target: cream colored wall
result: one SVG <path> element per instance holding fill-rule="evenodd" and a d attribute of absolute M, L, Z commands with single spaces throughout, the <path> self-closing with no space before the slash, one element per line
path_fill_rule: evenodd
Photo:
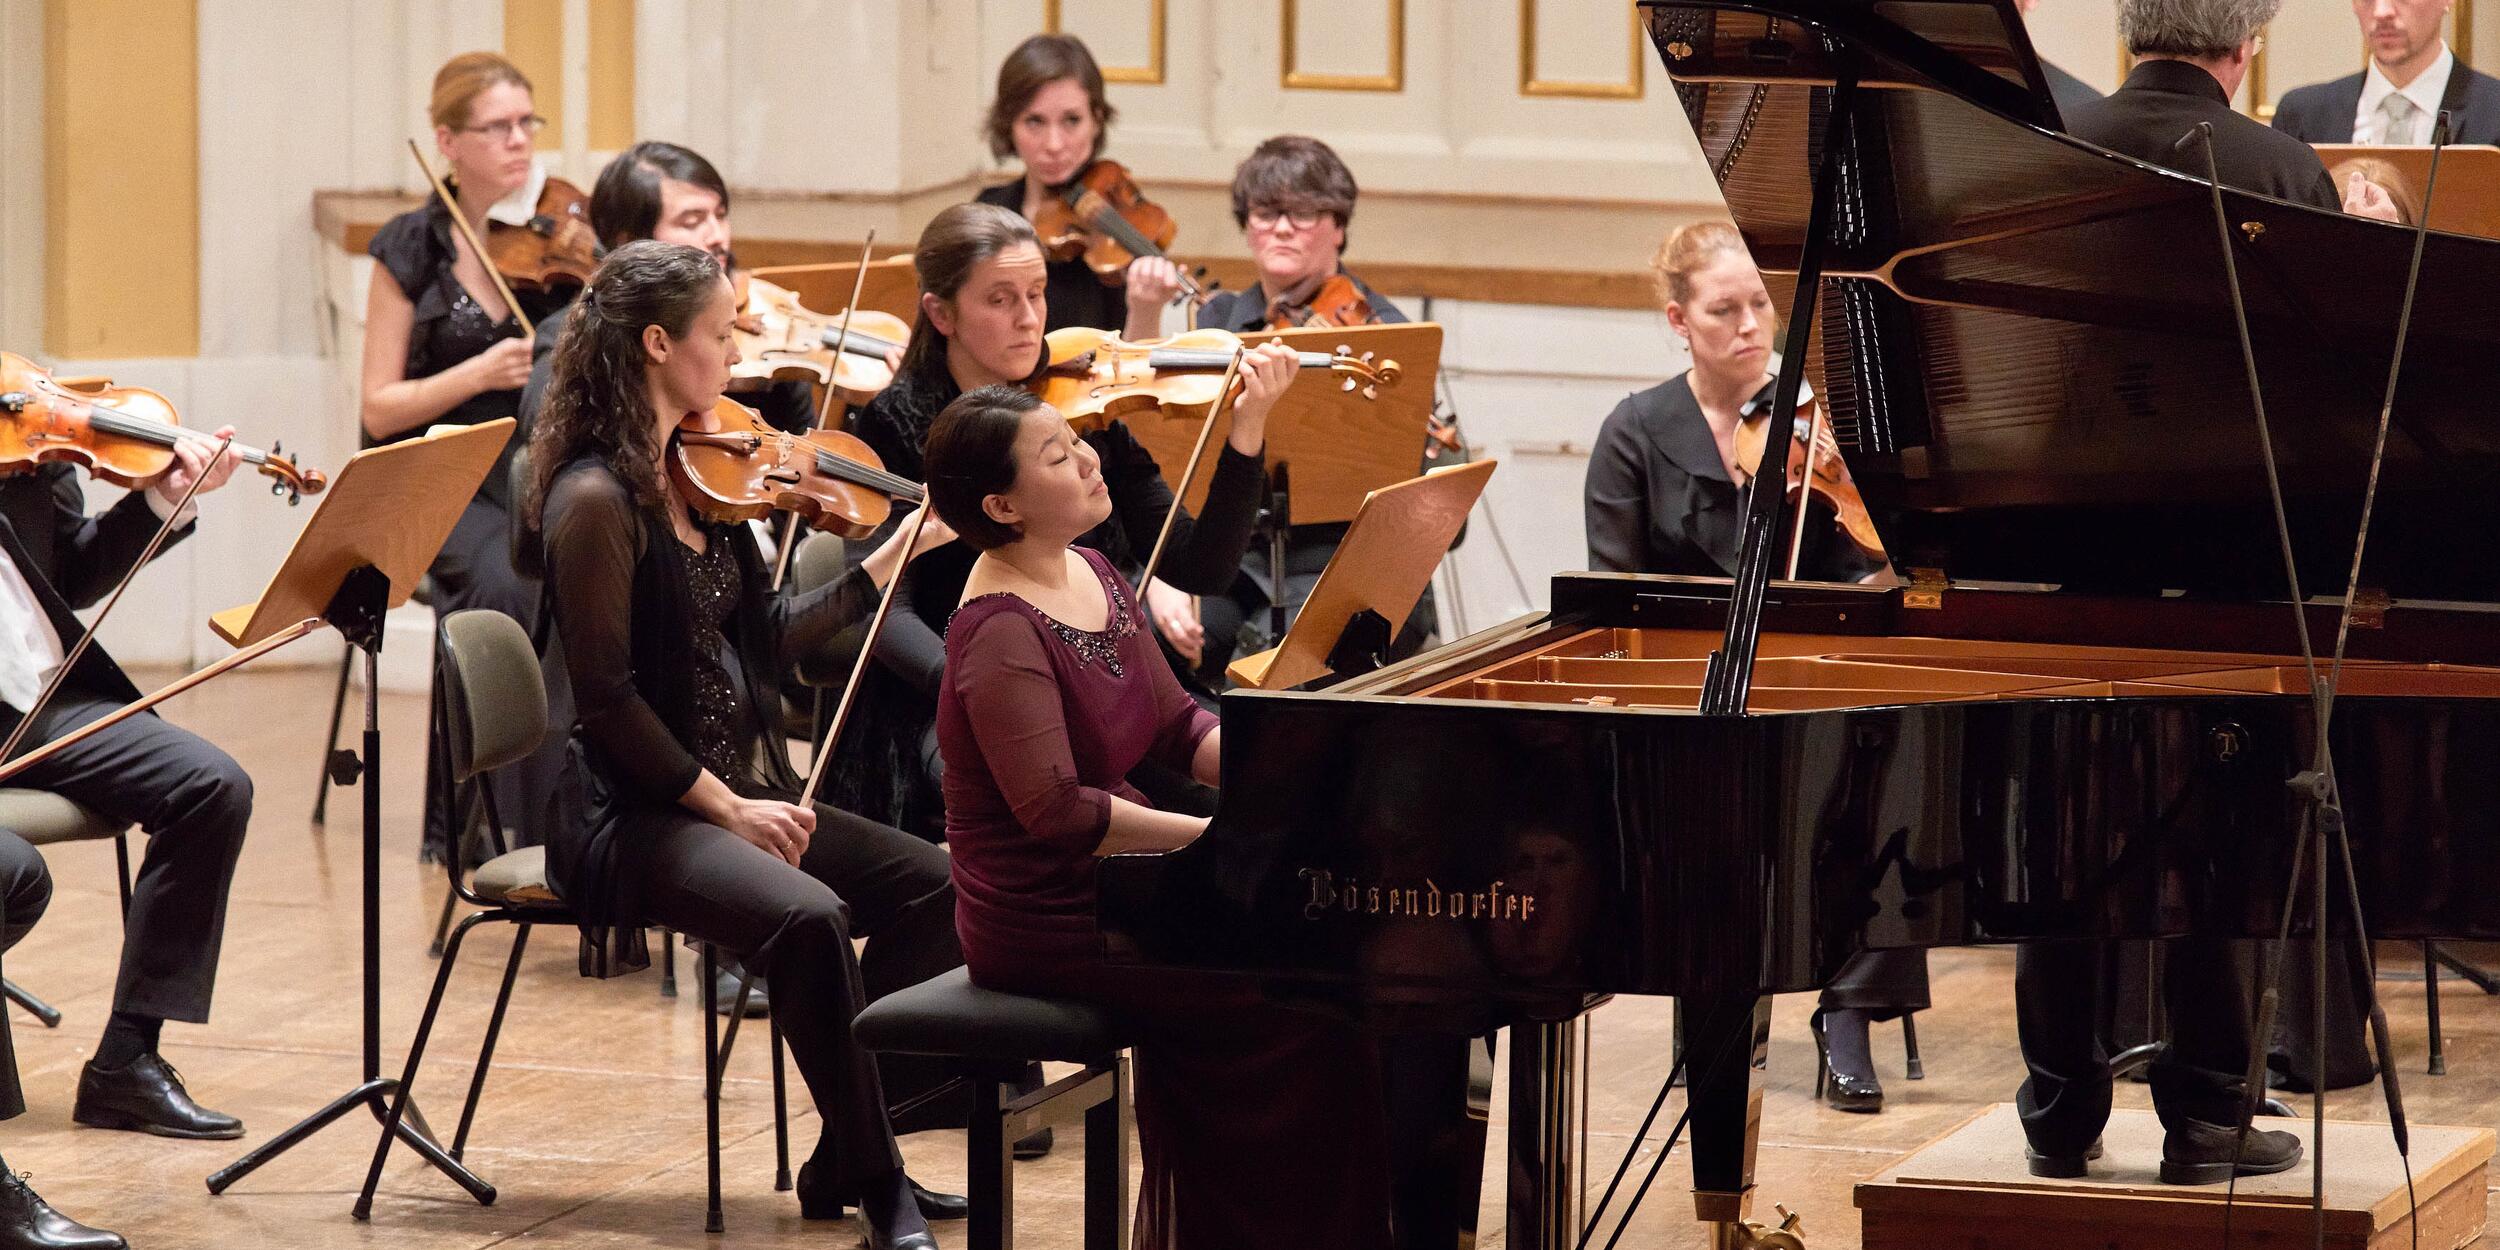
<path fill-rule="evenodd" d="M 23 351 L 41 342 L 44 310 L 44 191 L 41 177 L 0 177 L 0 348 Z M 43 0 L 0 0 L 0 170 L 40 170 L 43 160 Z"/>

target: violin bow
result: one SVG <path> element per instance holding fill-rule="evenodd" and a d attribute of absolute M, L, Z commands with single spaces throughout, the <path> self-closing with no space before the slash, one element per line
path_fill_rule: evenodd
<path fill-rule="evenodd" d="M 902 553 L 866 631 L 832 719 L 814 754 L 798 805 L 811 807 L 872 658 L 877 642 L 913 556 L 931 509 L 925 489 L 908 530 Z"/>
<path fill-rule="evenodd" d="M 1798 576 L 1807 517 L 1811 511 L 1812 485 L 1819 448 L 1817 444 L 1822 416 L 1821 406 L 1817 403 L 1810 407 L 1805 425 L 1806 450 L 1800 500 L 1794 525 L 1786 570 L 1786 579 L 1794 581 Z"/>
<path fill-rule="evenodd" d="M 203 485 L 216 463 L 226 455 L 234 439 L 227 437 L 219 440 L 217 450 L 209 459 L 208 467 L 192 479 L 181 499 L 166 516 L 129 570 L 125 572 L 92 620 L 86 626 L 30 708 L 24 714 L 4 744 L 0 744 L 0 775 L 12 774 L 25 766 L 5 767 L 30 732 L 42 712 L 62 688 L 81 657 L 90 647 L 97 632 L 141 569 L 154 558 Z"/>
<path fill-rule="evenodd" d="M 408 140 L 408 149 L 427 177 L 435 193 L 446 208 L 456 229 L 467 241 L 477 259 L 506 303 L 509 312 L 521 329 L 523 341 L 535 349 L 535 331 L 514 295 L 512 289 L 499 271 L 446 185 L 431 167 L 414 138 Z"/>
<path fill-rule="evenodd" d="M 838 327 L 831 363 L 815 424 L 816 429 L 825 429 L 830 418 L 837 391 L 836 381 L 852 317 L 863 292 L 866 269 L 869 264 L 876 232 L 872 227 L 867 233 L 859 265 L 855 273 L 853 290 Z M 785 581 L 795 547 L 799 541 L 797 512 L 787 514 L 777 551 L 771 588 L 777 592 Z"/>
<path fill-rule="evenodd" d="M 1234 388 L 1246 348 L 1237 344 L 1227 367 L 1216 404 L 1210 409 L 1179 481 L 1137 585 L 1137 592 L 1141 599 L 1159 566 L 1188 488 L 1195 478 L 1219 417 L 1229 410 L 1234 394 Z"/>
<path fill-rule="evenodd" d="M 240 650 L 44 745 L 22 757 L 0 763 L 1 783 L 94 735 L 143 712 L 313 632 L 328 624 L 324 617 L 308 617 L 244 649 Z M 20 724 L 20 732 L 34 721 L 32 713 Z"/>

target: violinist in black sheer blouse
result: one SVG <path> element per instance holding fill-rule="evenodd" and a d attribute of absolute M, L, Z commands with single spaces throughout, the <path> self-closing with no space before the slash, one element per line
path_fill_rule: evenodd
<path fill-rule="evenodd" d="M 801 595 L 773 593 L 750 526 L 703 520 L 661 465 L 678 422 L 713 408 L 734 364 L 732 288 L 712 255 L 693 247 L 642 240 L 615 250 L 599 268 L 568 323 L 532 442 L 532 480 L 524 515 L 542 546 L 556 653 L 573 689 L 572 759 L 581 776 L 588 818 L 550 830 L 549 880 L 582 920 L 584 970 L 601 975 L 644 966 L 643 927 L 661 924 L 733 951 L 773 983 L 773 1010 L 824 1124 L 816 1154 L 797 1177 L 801 1212 L 813 1218 L 839 1200 L 859 1206 L 873 1247 L 931 1245 L 924 1217 L 962 1214 L 962 1199 L 919 1190 L 902 1172 L 877 1061 L 853 1042 L 850 1022 L 862 1004 L 960 964 L 946 853 L 922 840 L 825 805 L 795 804 L 800 787 L 763 704 L 793 660 L 874 609 L 876 587 L 898 574 L 902 539 L 889 539 L 842 580 Z M 953 537 L 934 519 L 921 533 L 923 550 Z"/>
<path fill-rule="evenodd" d="M 1042 34 L 1027 39 L 1002 63 L 983 133 L 994 157 L 1015 156 L 1024 168 L 1022 178 L 981 191 L 976 201 L 1008 209 L 1033 222 L 1048 218 L 1064 190 L 1093 170 L 1102 157 L 1116 112 L 1108 101 L 1101 71 L 1086 46 L 1072 35 Z M 1164 310 L 1182 291 L 1182 274 L 1168 258 L 1142 255 L 1129 264 L 1116 285 L 1103 282 L 1081 257 L 1049 261 L 1047 330 L 1083 325 L 1118 332 L 1133 342 L 1161 336 Z"/>
<path fill-rule="evenodd" d="M 1591 570 L 1727 577 L 1737 566 L 1745 485 L 1756 466 L 1739 463 L 1738 444 L 1748 405 L 1768 405 L 1772 384 L 1775 314 L 1768 291 L 1735 229 L 1723 223 L 1702 223 L 1673 231 L 1651 260 L 1653 274 L 1670 328 L 1688 342 L 1693 364 L 1687 373 L 1625 399 L 1605 421 L 1592 452 L 1584 502 Z M 1821 1093 L 1837 1110 L 1880 1112 L 1883 1096 L 1870 1053 L 1869 1025 L 1927 1008 L 1929 996 L 1924 952 L 1906 951 L 1859 955 L 1823 993 L 1812 1026 L 1829 1071 Z M 1886 564 L 1854 543 L 1831 509 L 1816 501 L 1806 521 L 1798 576 L 1807 580 L 1858 581 L 1885 576 Z"/>
<path fill-rule="evenodd" d="M 440 199 L 431 196 L 424 206 L 394 218 L 380 229 L 367 250 L 377 262 L 371 277 L 363 343 L 361 426 L 368 446 L 412 439 L 437 424 L 478 424 L 516 415 L 532 357 L 524 323 L 547 316 L 564 302 L 555 290 L 516 295 L 523 307 L 509 308 L 485 257 L 476 254 Z M 492 218 L 526 217 L 543 179 L 533 144 L 545 120 L 535 112 L 530 81 L 511 62 L 494 53 L 474 51 L 444 63 L 435 78 L 429 112 L 453 199 L 479 239 L 487 236 Z M 510 447 L 464 511 L 429 572 L 438 614 L 488 607 L 533 625 L 540 593 L 534 580 L 517 571 L 512 557 Z M 544 750 L 488 777 L 501 812 L 511 814 L 521 841 L 536 842 L 545 802 L 561 769 L 560 753 Z M 427 859 L 438 857 L 449 825 L 440 760 L 428 746 L 424 846 Z"/>

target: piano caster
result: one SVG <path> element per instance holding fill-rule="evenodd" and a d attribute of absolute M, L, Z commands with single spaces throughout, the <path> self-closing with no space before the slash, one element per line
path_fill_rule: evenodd
<path fill-rule="evenodd" d="M 1775 1228 L 1747 1220 L 1720 1221 L 1712 1223 L 1711 1250 L 1805 1250 L 1800 1217 L 1782 1205 L 1774 1204 L 1782 1219 Z"/>

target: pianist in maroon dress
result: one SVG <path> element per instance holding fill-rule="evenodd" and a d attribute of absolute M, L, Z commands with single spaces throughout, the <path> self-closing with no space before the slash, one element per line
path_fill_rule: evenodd
<path fill-rule="evenodd" d="M 937 721 L 960 939 L 974 981 L 1004 991 L 1083 1000 L 1108 1007 L 1136 1039 L 1136 1110 L 1145 1169 L 1135 1224 L 1140 1247 L 1386 1246 L 1389 1232 L 1385 1133 L 1374 1050 L 1360 1034 L 1317 1016 L 1280 1010 L 1248 987 L 1106 964 L 1095 922 L 1097 861 L 1109 853 L 1169 851 L 1192 842 L 1209 820 L 1155 809 L 1125 778 L 1149 757 L 1211 785 L 1217 781 L 1218 723 L 1183 691 L 1140 620 L 1130 587 L 1101 554 L 1071 544 L 1111 513 L 1097 458 L 1057 412 L 1021 389 L 990 385 L 958 397 L 937 417 L 925 449 L 932 505 L 979 555 L 950 626 Z M 1290 355 L 1257 353 L 1245 364 L 1243 405 L 1272 403 L 1294 373 Z"/>
<path fill-rule="evenodd" d="M 1688 342 L 1694 367 L 1685 374 L 1625 399 L 1605 421 L 1592 453 L 1586 488 L 1585 515 L 1591 570 L 1728 577 L 1737 569 L 1744 502 L 1734 444 L 1740 408 L 1772 386 L 1770 344 L 1777 328 L 1771 299 L 1736 230 L 1722 222 L 1678 228 L 1651 261 L 1670 326 Z M 1837 1110 L 1865 1113 L 1881 1111 L 1883 1093 L 1870 1056 L 1869 1025 L 1927 1008 L 1930 993 L 1923 951 L 1865 953 L 1849 961 L 1822 994 L 1811 1026 L 1828 1068 L 1821 1095 Z M 1807 524 L 1798 576 L 1807 580 L 1856 581 L 1884 575 L 1884 561 L 1865 555 L 1848 538 L 1829 509 L 1819 505 Z"/>

